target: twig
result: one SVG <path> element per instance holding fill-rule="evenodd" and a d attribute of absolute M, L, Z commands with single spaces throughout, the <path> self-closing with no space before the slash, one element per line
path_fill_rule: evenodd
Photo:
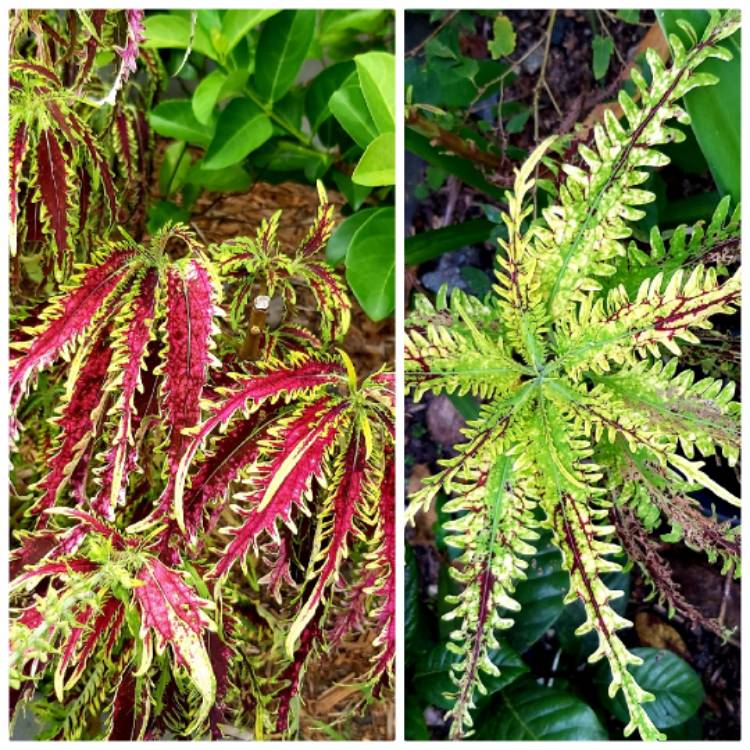
<path fill-rule="evenodd" d="M 612 42 L 615 53 L 619 60 L 622 65 L 626 65 L 626 60 L 624 59 L 617 46 L 615 39 L 607 25 L 605 23 L 601 13 L 599 10 L 596 10 L 597 17 L 601 26 L 604 31 L 610 38 Z"/>
<path fill-rule="evenodd" d="M 734 573 L 734 563 L 732 563 L 729 568 L 725 577 L 724 585 L 722 595 L 722 599 L 720 609 L 718 616 L 718 623 L 723 629 L 729 597 L 729 593 Z"/>
<path fill-rule="evenodd" d="M 470 115 L 487 90 L 493 86 L 500 84 L 512 73 L 535 51 L 544 43 L 546 37 L 542 36 L 539 40 L 532 45 L 519 59 L 510 63 L 509 68 L 502 73 L 479 88 L 475 97 L 469 104 L 466 117 Z"/>
<path fill-rule="evenodd" d="M 413 48 L 405 54 L 406 58 L 412 57 L 419 53 L 423 47 L 424 47 L 441 32 L 444 27 L 449 24 L 458 13 L 458 9 L 454 11 L 450 11 L 440 23 L 429 35 Z"/>
<path fill-rule="evenodd" d="M 542 63 L 539 76 L 536 83 L 533 96 L 534 130 L 534 141 L 539 142 L 539 99 L 542 88 L 546 82 L 545 74 L 549 56 L 549 52 L 551 44 L 552 32 L 557 12 L 556 10 L 551 10 L 548 23 L 547 30 L 545 35 L 546 39 Z M 559 112 L 559 107 L 555 104 L 556 108 Z"/>

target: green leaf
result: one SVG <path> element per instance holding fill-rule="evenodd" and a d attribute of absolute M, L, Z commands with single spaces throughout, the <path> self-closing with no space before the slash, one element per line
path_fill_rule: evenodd
<path fill-rule="evenodd" d="M 522 132 L 531 114 L 531 110 L 525 107 L 524 109 L 516 113 L 509 118 L 505 126 L 505 131 L 510 134 L 513 134 Z"/>
<path fill-rule="evenodd" d="M 734 55 L 731 61 L 708 59 L 696 69 L 701 74 L 706 73 L 714 75 L 719 79 L 715 85 L 698 87 L 690 91 L 683 99 L 691 120 L 691 126 L 719 189 L 723 195 L 730 194 L 735 204 L 741 200 L 741 63 L 740 29 L 721 44 Z M 684 30 L 680 28 L 679 22 L 689 22 L 699 37 L 705 29 L 709 18 L 707 10 L 656 10 L 657 19 L 666 35 L 675 34 L 687 44 L 689 40 Z"/>
<path fill-rule="evenodd" d="M 424 741 L 429 740 L 429 734 L 424 716 L 424 708 L 412 690 L 407 690 L 406 693 L 404 711 L 404 733 L 406 741 Z"/>
<path fill-rule="evenodd" d="M 392 314 L 395 306 L 395 212 L 392 207 L 378 209 L 355 233 L 347 253 L 346 266 L 346 278 L 355 296 L 366 313 L 372 320 L 380 320 Z"/>
<path fill-rule="evenodd" d="M 666 729 L 684 723 L 697 712 L 703 701 L 704 691 L 700 678 L 690 665 L 673 652 L 664 649 L 642 648 L 635 648 L 630 651 L 644 660 L 642 665 L 629 667 L 630 672 L 641 687 L 655 696 L 655 701 L 644 704 L 645 711 L 658 729 Z M 628 722 L 628 710 L 621 692 L 613 699 L 609 698 L 607 687 L 611 679 L 608 663 L 603 663 L 596 674 L 600 697 L 604 705 L 621 721 Z"/>
<path fill-rule="evenodd" d="M 609 68 L 611 56 L 614 50 L 613 40 L 609 36 L 595 35 L 593 42 L 593 64 L 592 68 L 594 77 L 597 81 L 603 79 Z"/>
<path fill-rule="evenodd" d="M 379 133 L 386 133 L 395 131 L 395 58 L 393 54 L 382 52 L 370 52 L 355 56 L 355 60 L 360 86 L 373 121 Z"/>
<path fill-rule="evenodd" d="M 222 89 L 226 82 L 227 78 L 226 74 L 219 69 L 215 69 L 204 78 L 201 81 L 196 88 L 191 101 L 193 113 L 199 122 L 206 125 L 210 122 L 213 111 Z"/>
<path fill-rule="evenodd" d="M 370 208 L 358 212 L 347 218 L 335 229 L 326 247 L 326 258 L 329 264 L 335 266 L 344 262 L 353 238 L 358 229 L 366 222 L 370 220 L 381 209 L 377 208 Z"/>
<path fill-rule="evenodd" d="M 492 703 L 481 715 L 476 736 L 476 740 L 511 741 L 527 740 L 548 741 L 581 741 L 608 740 L 608 734 L 594 711 L 579 698 L 569 692 L 553 687 L 545 687 L 528 678 L 517 681 L 494 697 Z"/>
<path fill-rule="evenodd" d="M 353 61 L 346 61 L 326 68 L 313 79 L 308 86 L 305 98 L 305 112 L 313 132 L 317 132 L 323 122 L 331 116 L 329 105 L 330 98 L 355 71 L 355 67 Z"/>
<path fill-rule="evenodd" d="M 192 184 L 198 185 L 206 190 L 218 192 L 245 192 L 252 182 L 251 176 L 239 165 L 235 165 L 219 170 L 203 168 L 203 160 L 199 160 L 190 170 L 187 176 L 187 181 Z"/>
<path fill-rule="evenodd" d="M 424 702 L 446 710 L 453 707 L 454 699 L 444 695 L 456 693 L 456 686 L 451 676 L 451 665 L 461 657 L 446 648 L 445 642 L 434 646 L 414 668 L 413 686 L 415 691 Z M 500 641 L 500 648 L 490 653 L 490 660 L 501 670 L 497 678 L 482 674 L 482 681 L 487 690 L 487 695 L 477 697 L 479 706 L 491 696 L 505 688 L 530 670 L 517 653 L 505 641 Z"/>
<path fill-rule="evenodd" d="M 150 234 L 154 234 L 168 222 L 180 222 L 187 223 L 190 219 L 190 212 L 186 209 L 170 201 L 160 200 L 150 204 L 148 210 L 147 228 Z"/>
<path fill-rule="evenodd" d="M 487 273 L 478 268 L 471 266 L 466 266 L 460 269 L 460 276 L 469 286 L 469 290 L 471 294 L 481 299 L 485 297 L 492 287 L 492 282 Z"/>
<path fill-rule="evenodd" d="M 254 76 L 255 89 L 265 102 L 272 103 L 278 100 L 287 92 L 294 82 L 305 59 L 314 35 L 316 12 L 311 10 L 285 10 L 272 17 L 263 27 L 258 43 Z"/>
<path fill-rule="evenodd" d="M 511 22 L 503 13 L 499 13 L 496 17 L 493 23 L 493 39 L 488 42 L 488 50 L 493 59 L 498 59 L 512 54 L 516 45 L 516 36 L 515 31 Z"/>
<path fill-rule="evenodd" d="M 493 223 L 484 219 L 474 219 L 462 223 L 423 232 L 405 238 L 405 261 L 407 265 L 417 265 L 433 259 L 444 253 L 469 245 L 480 244 L 490 240 L 496 227 Z"/>
<path fill-rule="evenodd" d="M 634 24 L 638 23 L 640 19 L 640 9 L 623 9 L 616 11 L 616 16 L 627 23 Z"/>
<path fill-rule="evenodd" d="M 190 44 L 191 28 L 190 21 L 185 17 L 169 13 L 146 16 L 144 23 L 145 31 L 145 40 L 143 44 L 145 48 L 174 49 L 187 49 Z M 192 49 L 215 60 L 217 56 L 209 38 L 201 26 L 197 24 L 195 30 L 192 42 Z"/>
<path fill-rule="evenodd" d="M 331 112 L 339 123 L 360 148 L 366 149 L 369 144 L 379 133 L 373 121 L 361 90 L 353 75 L 330 97 L 329 106 Z"/>
<path fill-rule="evenodd" d="M 216 128 L 216 134 L 207 150 L 203 163 L 204 169 L 220 169 L 237 164 L 271 137 L 273 128 L 270 119 L 248 98 L 239 98 L 231 101 L 220 115 Z"/>
<path fill-rule="evenodd" d="M 337 170 L 332 170 L 331 174 L 331 178 L 350 206 L 356 211 L 360 208 L 372 191 L 371 187 L 358 185 L 352 182 L 351 178 L 342 172 Z"/>
<path fill-rule="evenodd" d="M 521 606 L 519 613 L 508 613 L 514 619 L 515 625 L 505 635 L 509 642 L 519 653 L 523 653 L 541 637 L 549 628 L 553 626 L 563 611 L 563 598 L 569 587 L 568 574 L 562 569 L 560 552 L 551 542 L 549 532 L 544 531 L 536 543 L 537 553 L 529 559 L 529 565 L 526 572 L 527 578 L 519 583 L 513 597 Z"/>
<path fill-rule="evenodd" d="M 278 13 L 278 10 L 249 10 L 231 9 L 226 11 L 222 23 L 222 35 L 225 39 L 225 54 L 230 53 L 243 37 L 251 30 L 272 16 Z"/>
<path fill-rule="evenodd" d="M 352 176 L 352 181 L 358 184 L 373 187 L 391 185 L 395 184 L 395 133 L 390 132 L 380 134 L 369 144 L 357 165 Z"/>
<path fill-rule="evenodd" d="M 149 122 L 154 131 L 160 135 L 177 140 L 181 140 L 202 147 L 207 147 L 213 136 L 213 128 L 198 121 L 192 110 L 191 102 L 185 98 L 176 100 L 165 100 L 148 113 Z"/>
<path fill-rule="evenodd" d="M 165 150 L 159 174 L 159 192 L 161 196 L 167 197 L 179 191 L 185 183 L 191 166 L 191 156 L 184 142 L 177 141 L 168 145 Z"/>
<path fill-rule="evenodd" d="M 407 544 L 405 548 L 404 603 L 404 632 L 405 658 L 408 663 L 412 663 L 429 648 L 433 639 L 427 634 L 427 613 L 420 597 L 419 572 L 416 558 L 412 546 Z"/>

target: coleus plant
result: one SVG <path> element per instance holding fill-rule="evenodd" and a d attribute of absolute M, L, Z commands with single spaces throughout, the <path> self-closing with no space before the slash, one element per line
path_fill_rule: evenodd
<path fill-rule="evenodd" d="M 61 281 L 67 279 L 76 260 L 86 260 L 95 241 L 142 204 L 149 171 L 150 132 L 143 111 L 149 106 L 161 76 L 156 56 L 147 50 L 141 51 L 143 11 L 51 11 L 17 10 L 11 20 L 11 41 L 9 119 L 10 161 L 10 253 L 27 260 L 40 254 L 43 274 Z M 102 76 L 109 56 L 117 61 L 114 81 Z M 140 82 L 134 77 L 140 60 L 144 73 Z"/>
<path fill-rule="evenodd" d="M 641 662 L 625 645 L 618 632 L 631 624 L 610 605 L 622 592 L 608 589 L 601 575 L 621 569 L 613 557 L 625 550 L 670 609 L 698 622 L 703 617 L 675 586 L 670 570 L 650 535 L 664 522 L 672 527 L 663 541 L 685 541 L 739 576 L 739 529 L 705 514 L 689 492 L 702 487 L 727 504 L 739 505 L 739 500 L 705 473 L 696 453 L 711 457 L 718 449 L 732 466 L 739 453 L 739 405 L 733 400 L 734 385 L 680 368 L 681 342 L 696 343 L 716 315 L 731 313 L 740 302 L 740 277 L 703 264 L 737 230 L 724 204 L 708 232 L 698 225 L 691 234 L 698 239 L 689 253 L 679 232 L 672 252 L 666 254 L 661 234 L 653 232 L 650 250 L 636 252 L 631 225 L 655 196 L 639 187 L 648 177 L 647 170 L 668 163 L 656 147 L 685 137 L 668 121 L 690 122 L 678 102 L 687 91 L 716 80 L 696 69 L 708 58 L 728 59 L 729 53 L 720 45 L 739 25 L 739 13 L 714 14 L 705 34 L 688 50 L 673 37 L 674 63 L 667 69 L 653 51 L 647 53 L 651 82 L 635 68 L 632 75 L 639 100 L 621 91 L 622 121 L 611 113 L 561 169 L 556 200 L 534 215 L 535 171 L 543 158 L 551 169 L 558 165 L 547 156 L 555 138 L 542 142 L 518 170 L 502 216 L 507 233 L 497 257 L 497 284 L 484 301 L 455 290 L 449 299 L 441 292 L 435 306 L 420 295 L 408 323 L 405 345 L 405 382 L 417 400 L 426 392 L 471 395 L 481 400 L 478 417 L 468 422 L 454 457 L 442 460 L 442 471 L 426 479 L 410 503 L 407 520 L 428 508 L 440 490 L 452 497 L 442 508 L 452 519 L 444 523 L 448 543 L 460 550 L 451 572 L 463 589 L 448 601 L 455 606 L 445 617 L 458 623 L 452 634 L 453 676 L 457 689 L 449 715 L 453 739 L 470 732 L 476 692 L 483 691 L 482 674 L 499 674 L 489 655 L 499 646 L 496 631 L 511 627 L 519 605 L 513 598 L 516 583 L 524 577 L 539 529 L 549 530 L 571 580 L 565 602 L 582 601 L 587 619 L 576 633 L 596 632 L 599 644 L 589 661 L 607 660 L 611 672 L 610 697 L 622 691 L 630 716 L 625 735 L 637 731 L 645 740 L 664 739 L 645 708 L 654 697 L 638 685 L 628 667 Z"/>
<path fill-rule="evenodd" d="M 167 226 L 146 242 L 108 241 L 88 265 L 79 265 L 67 286 L 13 336 L 10 377 L 12 436 L 20 445 L 40 427 L 22 418 L 27 394 L 45 370 L 60 386 L 51 444 L 23 455 L 36 456 L 35 483 L 27 485 L 27 522 L 12 557 L 12 682 L 14 703 L 31 701 L 51 738 L 155 739 L 168 732 L 181 737 L 223 736 L 222 724 L 253 728 L 256 736 L 293 736 L 306 664 L 354 629 L 372 632 L 373 661 L 361 681 L 376 696 L 392 683 L 395 635 L 393 430 L 394 377 L 383 369 L 359 381 L 344 350 L 321 348 L 321 340 L 339 343 L 349 324 L 349 301 L 339 278 L 315 262 L 330 233 L 332 209 L 321 187 L 319 213 L 294 257 L 313 271 L 295 280 L 318 297 L 323 334 L 295 337 L 293 346 L 267 344 L 276 335 L 264 330 L 258 359 L 245 361 L 227 353 L 238 348 L 244 325 L 240 315 L 228 324 L 221 307 L 221 289 L 242 290 L 243 276 L 220 273 L 227 248 L 204 247 L 184 225 Z M 277 219 L 262 225 L 257 242 L 241 237 L 233 246 L 254 250 L 240 261 L 264 283 L 264 294 L 288 294 L 294 280 L 287 269 L 280 288 L 269 270 L 277 267 L 258 248 L 271 250 Z"/>

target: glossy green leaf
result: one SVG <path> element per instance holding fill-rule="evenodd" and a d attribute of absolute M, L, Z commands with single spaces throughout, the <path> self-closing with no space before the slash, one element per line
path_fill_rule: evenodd
<path fill-rule="evenodd" d="M 395 133 L 387 132 L 378 136 L 369 144 L 357 165 L 352 176 L 352 181 L 360 185 L 373 187 L 391 185 L 395 184 Z"/>
<path fill-rule="evenodd" d="M 360 85 L 373 121 L 379 133 L 387 133 L 395 130 L 395 58 L 393 54 L 382 52 L 370 52 L 355 56 L 355 61 Z"/>
<path fill-rule="evenodd" d="M 331 174 L 331 178 L 347 201 L 351 208 L 357 211 L 371 193 L 372 189 L 366 186 L 358 185 L 352 182 L 351 177 L 338 170 L 332 170 Z"/>
<path fill-rule="evenodd" d="M 421 599 L 419 581 L 419 571 L 415 554 L 411 545 L 407 544 L 405 550 L 404 599 L 404 631 L 405 657 L 407 663 L 411 663 L 420 658 L 422 654 L 430 648 L 432 641 L 427 635 L 427 613 Z"/>
<path fill-rule="evenodd" d="M 270 119 L 248 98 L 239 98 L 231 101 L 220 115 L 217 123 L 215 136 L 207 150 L 203 163 L 204 169 L 220 169 L 237 164 L 271 137 L 272 127 Z"/>
<path fill-rule="evenodd" d="M 335 266 L 344 262 L 353 238 L 358 229 L 366 222 L 371 220 L 380 210 L 379 208 L 369 208 L 357 212 L 340 223 L 334 231 L 326 247 L 326 259 L 330 264 Z"/>
<path fill-rule="evenodd" d="M 686 108 L 691 117 L 691 126 L 716 183 L 723 195 L 730 194 L 734 202 L 739 202 L 741 195 L 741 63 L 740 30 L 721 44 L 734 55 L 731 61 L 709 59 L 699 66 L 698 71 L 715 75 L 719 80 L 715 85 L 698 87 L 689 92 L 684 98 Z M 686 45 L 690 39 L 677 22 L 681 20 L 689 22 L 700 38 L 708 22 L 709 12 L 700 9 L 678 10 L 656 10 L 657 19 L 666 34 L 676 34 Z"/>
<path fill-rule="evenodd" d="M 380 320 L 392 314 L 395 306 L 395 212 L 393 208 L 381 208 L 355 231 L 347 254 L 346 265 L 346 278 L 355 296 L 366 313 L 372 320 Z"/>
<path fill-rule="evenodd" d="M 210 122 L 213 111 L 223 87 L 226 84 L 227 76 L 223 71 L 217 68 L 209 73 L 205 78 L 203 78 L 196 88 L 191 101 L 192 109 L 196 119 L 201 123 L 205 125 Z"/>
<path fill-rule="evenodd" d="M 407 741 L 425 741 L 430 739 L 424 715 L 424 707 L 421 702 L 411 690 L 407 689 L 406 693 L 404 709 L 404 736 Z"/>
<path fill-rule="evenodd" d="M 165 149 L 159 173 L 159 192 L 161 196 L 167 197 L 179 191 L 186 181 L 191 165 L 191 156 L 185 143 L 181 141 L 177 141 L 168 145 Z"/>
<path fill-rule="evenodd" d="M 608 740 L 608 734 L 594 711 L 579 698 L 571 693 L 555 687 L 546 687 L 538 684 L 533 680 L 528 678 L 515 682 L 496 696 L 477 722 L 476 740 L 511 741 L 583 741 Z"/>
<path fill-rule="evenodd" d="M 192 184 L 198 185 L 206 190 L 220 192 L 242 192 L 248 189 L 252 181 L 250 174 L 239 165 L 234 165 L 221 169 L 204 169 L 202 160 L 192 166 L 187 176 L 187 181 Z"/>
<path fill-rule="evenodd" d="M 423 702 L 448 710 L 453 706 L 453 698 L 448 696 L 456 693 L 456 686 L 451 677 L 451 664 L 461 658 L 447 649 L 444 642 L 432 648 L 419 662 L 414 669 L 413 687 Z M 490 656 L 492 662 L 501 671 L 497 677 L 482 675 L 482 681 L 488 693 L 478 701 L 478 706 L 487 701 L 489 697 L 505 688 L 530 670 L 517 653 L 505 641 L 500 641 L 500 648 L 492 652 Z"/>
<path fill-rule="evenodd" d="M 294 82 L 305 59 L 314 34 L 316 12 L 312 10 L 285 10 L 272 17 L 263 27 L 258 43 L 254 76 L 255 88 L 263 100 L 269 103 L 278 101 L 290 88 Z"/>
<path fill-rule="evenodd" d="M 199 122 L 194 115 L 190 101 L 186 99 L 165 100 L 148 113 L 149 122 L 153 130 L 160 135 L 177 140 L 182 140 L 198 146 L 207 147 L 213 136 L 214 128 Z"/>
<path fill-rule="evenodd" d="M 467 245 L 481 244 L 489 240 L 497 226 L 486 219 L 474 219 L 462 223 L 423 232 L 405 238 L 405 261 L 407 265 L 416 265 L 438 257 L 445 252 L 451 251 Z"/>
<path fill-rule="evenodd" d="M 239 9 L 231 9 L 226 11 L 222 23 L 222 35 L 226 41 L 225 55 L 231 52 L 244 36 L 251 30 L 279 12 L 278 10 L 261 10 Z"/>
<path fill-rule="evenodd" d="M 379 133 L 373 121 L 361 90 L 353 75 L 330 97 L 329 106 L 331 112 L 339 123 L 360 148 L 366 149 L 369 144 Z"/>
<path fill-rule="evenodd" d="M 700 677 L 690 665 L 676 654 L 668 650 L 648 648 L 633 648 L 631 652 L 644 660 L 642 665 L 628 667 L 640 687 L 656 696 L 655 701 L 644 704 L 645 710 L 658 729 L 666 729 L 684 723 L 697 712 L 703 701 L 704 692 Z M 620 691 L 614 699 L 610 699 L 606 689 L 610 679 L 609 666 L 603 662 L 597 673 L 597 682 L 602 703 L 621 721 L 628 722 L 627 707 Z"/>
<path fill-rule="evenodd" d="M 148 209 L 147 228 L 150 234 L 154 234 L 166 224 L 169 222 L 182 222 L 187 223 L 190 219 L 190 212 L 186 209 L 170 201 L 163 200 L 159 200 L 150 204 Z"/>
<path fill-rule="evenodd" d="M 329 107 L 329 101 L 331 97 L 352 74 L 356 68 L 351 60 L 330 66 L 321 71 L 310 83 L 307 89 L 305 99 L 305 113 L 313 131 L 317 131 L 323 122 L 331 116 L 331 111 Z"/>
<path fill-rule="evenodd" d="M 569 587 L 569 579 L 567 573 L 562 569 L 560 551 L 551 543 L 549 532 L 544 532 L 536 543 L 537 552 L 529 560 L 529 565 L 526 572 L 527 578 L 519 583 L 513 597 L 521 606 L 519 613 L 509 613 L 516 624 L 505 635 L 509 642 L 519 653 L 523 653 L 541 637 L 549 628 L 553 626 L 563 611 L 563 598 Z"/>

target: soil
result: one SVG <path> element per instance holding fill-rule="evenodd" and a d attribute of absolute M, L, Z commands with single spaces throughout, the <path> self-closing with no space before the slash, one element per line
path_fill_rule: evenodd
<path fill-rule="evenodd" d="M 641 578 L 634 571 L 628 617 L 640 624 L 630 632 L 628 646 L 643 645 L 670 648 L 685 658 L 701 676 L 706 696 L 700 712 L 704 740 L 740 738 L 740 584 L 719 574 L 719 570 L 683 545 L 671 545 L 669 560 L 677 580 L 690 601 L 708 617 L 722 616 L 726 626 L 737 629 L 728 643 L 701 628 L 693 629 L 679 618 L 669 619 L 664 609 L 646 599 L 648 592 Z M 553 29 L 546 78 L 556 103 L 544 90 L 539 99 L 538 137 L 571 131 L 577 122 L 583 122 L 598 105 L 615 98 L 626 63 L 634 57 L 654 20 L 651 13 L 642 13 L 642 24 L 634 25 L 605 18 L 617 50 L 604 81 L 596 82 L 591 71 L 593 31 L 590 11 L 558 11 Z M 426 395 L 417 405 L 407 398 L 405 406 L 405 472 L 409 492 L 417 489 L 422 478 L 438 471 L 437 460 L 454 454 L 451 448 L 463 420 L 447 398 Z M 424 181 L 426 164 L 409 153 L 406 160 L 407 198 L 406 235 L 482 217 L 488 197 L 450 177 L 438 191 L 419 201 L 413 196 L 413 187 Z M 494 249 L 488 245 L 465 247 L 412 269 L 406 275 L 406 299 L 413 290 L 435 292 L 443 283 L 468 289 L 460 270 L 468 264 L 491 277 Z M 422 594 L 426 600 L 435 596 L 440 565 L 445 563 L 436 549 L 433 530 L 436 519 L 433 512 L 417 519 L 417 527 L 407 532 L 407 542 L 413 545 L 420 572 Z M 548 25 L 548 10 L 506 11 L 517 34 L 517 44 L 512 59 L 520 59 L 542 39 Z M 517 100 L 531 107 L 541 64 L 532 53 L 504 94 L 505 101 Z M 663 170 L 669 198 L 685 197 L 715 188 L 709 174 L 685 175 L 676 169 Z M 525 657 L 535 675 L 549 674 L 557 647 L 552 629 Z M 406 14 L 407 49 L 412 49 L 436 27 L 425 22 L 427 16 Z M 476 16 L 475 36 L 469 34 L 464 49 L 486 51 L 486 41 L 491 35 L 492 19 Z M 505 144 L 529 150 L 535 143 L 532 117 L 521 132 L 505 137 Z M 447 731 L 441 712 L 431 711 L 427 720 L 433 739 L 444 739 Z M 492 175 L 499 180 L 512 175 L 513 162 L 509 162 L 507 174 Z M 730 319 L 725 325 L 730 331 L 737 322 Z M 611 736 L 617 736 L 622 726 L 612 728 Z"/>

